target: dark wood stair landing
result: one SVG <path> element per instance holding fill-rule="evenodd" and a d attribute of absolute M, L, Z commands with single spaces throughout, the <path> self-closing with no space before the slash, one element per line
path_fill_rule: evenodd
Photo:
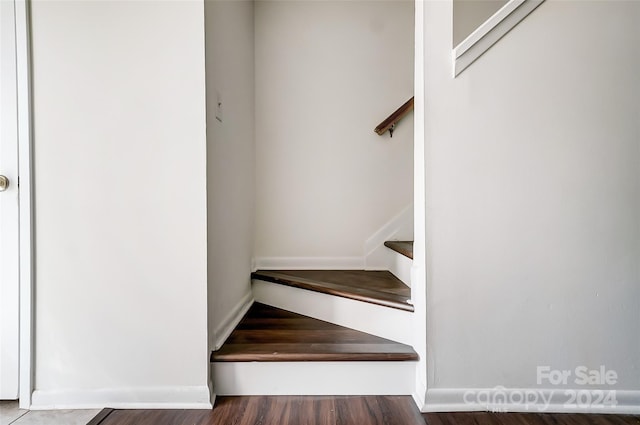
<path fill-rule="evenodd" d="M 260 280 L 313 291 L 342 297 L 412 312 L 414 308 L 410 301 L 411 292 L 410 288 L 388 271 L 340 270 L 259 270 L 251 274 L 252 279 Z"/>
<path fill-rule="evenodd" d="M 413 260 L 413 241 L 387 241 L 383 244 L 389 248 Z"/>
<path fill-rule="evenodd" d="M 220 349 L 212 353 L 211 362 L 245 362 L 258 361 L 263 362 L 318 361 L 399 361 L 418 360 L 418 355 L 410 346 L 277 308 L 258 303 L 254 303 L 245 316 Z"/>

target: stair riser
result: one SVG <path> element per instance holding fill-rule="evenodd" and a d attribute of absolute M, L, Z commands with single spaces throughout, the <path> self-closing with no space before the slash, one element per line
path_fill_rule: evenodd
<path fill-rule="evenodd" d="M 389 271 L 396 277 L 408 286 L 411 287 L 411 270 L 413 265 L 413 261 L 409 258 L 401 254 L 397 253 L 393 253 L 393 258 L 391 262 L 389 267 Z"/>
<path fill-rule="evenodd" d="M 402 362 L 242 362 L 212 363 L 212 376 L 214 391 L 217 396 L 224 395 L 405 395 L 412 394 L 416 362 L 406 361 Z"/>
<path fill-rule="evenodd" d="M 406 344 L 412 345 L 411 320 L 412 313 L 368 303 L 306 290 L 258 280 L 253 280 L 253 293 L 256 301 L 265 304 L 364 332 Z"/>

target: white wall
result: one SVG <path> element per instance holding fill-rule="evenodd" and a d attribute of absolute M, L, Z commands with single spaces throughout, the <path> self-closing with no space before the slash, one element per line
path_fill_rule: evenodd
<path fill-rule="evenodd" d="M 400 124 L 393 138 L 377 136 L 372 129 L 413 95 L 413 1 L 258 1 L 256 5 L 256 182 L 256 258 L 271 258 L 310 257 L 361 258 L 365 240 L 412 202 L 412 114 Z"/>
<path fill-rule="evenodd" d="M 640 411 L 640 80 L 640 27 L 640 2 L 581 2 L 547 1 L 456 79 L 451 79 L 451 3 L 425 1 L 425 130 L 428 383 L 433 403 L 441 402 L 440 408 L 451 408 L 467 388 L 550 388 L 554 386 L 536 384 L 536 366 L 573 370 L 580 365 L 595 368 L 603 365 L 618 372 L 618 384 L 604 389 L 628 390 L 624 404 L 617 411 Z M 572 383 L 575 375 L 567 382 L 569 387 L 590 390 Z"/>
<path fill-rule="evenodd" d="M 35 407 L 171 406 L 206 407 L 208 402 L 206 194 L 205 85 L 203 2 L 194 1 L 150 2 L 127 1 L 36 1 L 32 2 L 35 165 L 36 292 L 35 307 Z"/>
<path fill-rule="evenodd" d="M 473 32 L 490 17 L 506 4 L 508 0 L 453 0 L 453 46 L 457 45 Z"/>
<path fill-rule="evenodd" d="M 215 338 L 223 338 L 225 325 L 232 325 L 229 321 L 250 295 L 250 278 L 254 236 L 255 169 L 254 114 L 254 34 L 253 1 L 205 1 L 206 37 L 207 123 L 208 249 L 209 311 L 210 341 L 212 346 Z M 218 98 L 222 104 L 222 121 L 216 119 Z"/>

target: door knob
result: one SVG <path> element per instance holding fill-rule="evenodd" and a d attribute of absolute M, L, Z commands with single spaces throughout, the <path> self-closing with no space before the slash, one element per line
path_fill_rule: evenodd
<path fill-rule="evenodd" d="M 8 178 L 6 176 L 2 175 L 0 175 L 0 193 L 8 189 L 10 183 Z"/>

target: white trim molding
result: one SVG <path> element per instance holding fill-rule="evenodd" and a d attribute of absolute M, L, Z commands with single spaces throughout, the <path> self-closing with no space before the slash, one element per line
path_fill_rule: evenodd
<path fill-rule="evenodd" d="M 489 18 L 456 47 L 454 48 L 452 53 L 454 78 L 470 65 L 507 33 L 545 0 L 511 0 Z"/>
<path fill-rule="evenodd" d="M 364 257 L 255 257 L 255 268 L 265 270 L 341 270 L 364 269 Z"/>
<path fill-rule="evenodd" d="M 426 180 L 425 129 L 426 125 L 425 102 L 426 95 L 425 90 L 425 1 L 415 0 L 415 8 L 414 110 L 414 172 L 413 183 L 414 187 L 413 204 L 413 257 L 411 275 L 411 297 L 414 307 L 413 321 L 412 325 L 413 339 L 412 346 L 419 356 L 419 360 L 416 366 L 415 387 L 412 396 L 418 407 L 424 406 L 427 390 L 426 343 L 427 333 L 426 296 L 426 257 L 425 253 L 426 237 Z"/>
<path fill-rule="evenodd" d="M 421 411 L 426 412 L 450 412 L 481 411 L 539 413 L 590 413 L 613 414 L 640 414 L 640 391 L 629 391 L 610 389 L 601 389 L 584 387 L 571 389 L 563 388 L 548 389 L 544 388 L 528 388 L 510 389 L 498 386 L 494 388 L 452 389 L 427 389 L 426 401 Z"/>
<path fill-rule="evenodd" d="M 93 389 L 39 390 L 33 391 L 31 410 L 84 409 L 116 408 L 121 409 L 212 409 L 210 389 L 206 386 L 151 387 L 132 387 Z"/>
<path fill-rule="evenodd" d="M 414 391 L 411 395 L 418 409 L 426 405 L 426 397 L 427 389 L 426 385 L 418 372 L 416 372 L 416 379 Z M 416 368 L 417 370 L 417 365 Z"/>
<path fill-rule="evenodd" d="M 17 85 L 16 74 L 15 1 L 0 1 L 0 40 L 3 44 L 0 48 L 0 96 L 1 109 L 0 114 L 0 173 L 8 180 L 8 184 L 0 195 L 1 208 L 0 223 L 0 255 L 1 259 L 0 270 L 0 399 L 17 399 L 19 391 L 19 223 L 19 184 Z"/>
<path fill-rule="evenodd" d="M 336 270 L 389 270 L 394 258 L 393 252 L 384 246 L 384 242 L 388 240 L 413 240 L 413 204 L 410 204 L 393 217 L 363 243 L 363 256 L 327 257 L 256 257 L 252 259 L 252 270 Z"/>
<path fill-rule="evenodd" d="M 33 306 L 33 223 L 32 156 L 32 138 L 30 29 L 29 2 L 25 0 L 15 0 L 17 97 L 18 117 L 19 189 L 19 250 L 20 324 L 20 385 L 19 404 L 22 409 L 30 409 L 33 387 Z"/>
<path fill-rule="evenodd" d="M 394 260 L 394 252 L 384 246 L 384 242 L 391 240 L 413 240 L 413 229 L 414 225 L 413 214 L 414 206 L 413 203 L 407 206 L 395 216 L 386 223 L 365 241 L 363 249 L 364 253 L 365 270 L 389 270 Z"/>
<path fill-rule="evenodd" d="M 214 344 L 214 350 L 218 350 L 224 343 L 229 336 L 247 312 L 254 302 L 253 294 L 250 289 L 217 327 L 214 332 L 215 343 Z"/>

